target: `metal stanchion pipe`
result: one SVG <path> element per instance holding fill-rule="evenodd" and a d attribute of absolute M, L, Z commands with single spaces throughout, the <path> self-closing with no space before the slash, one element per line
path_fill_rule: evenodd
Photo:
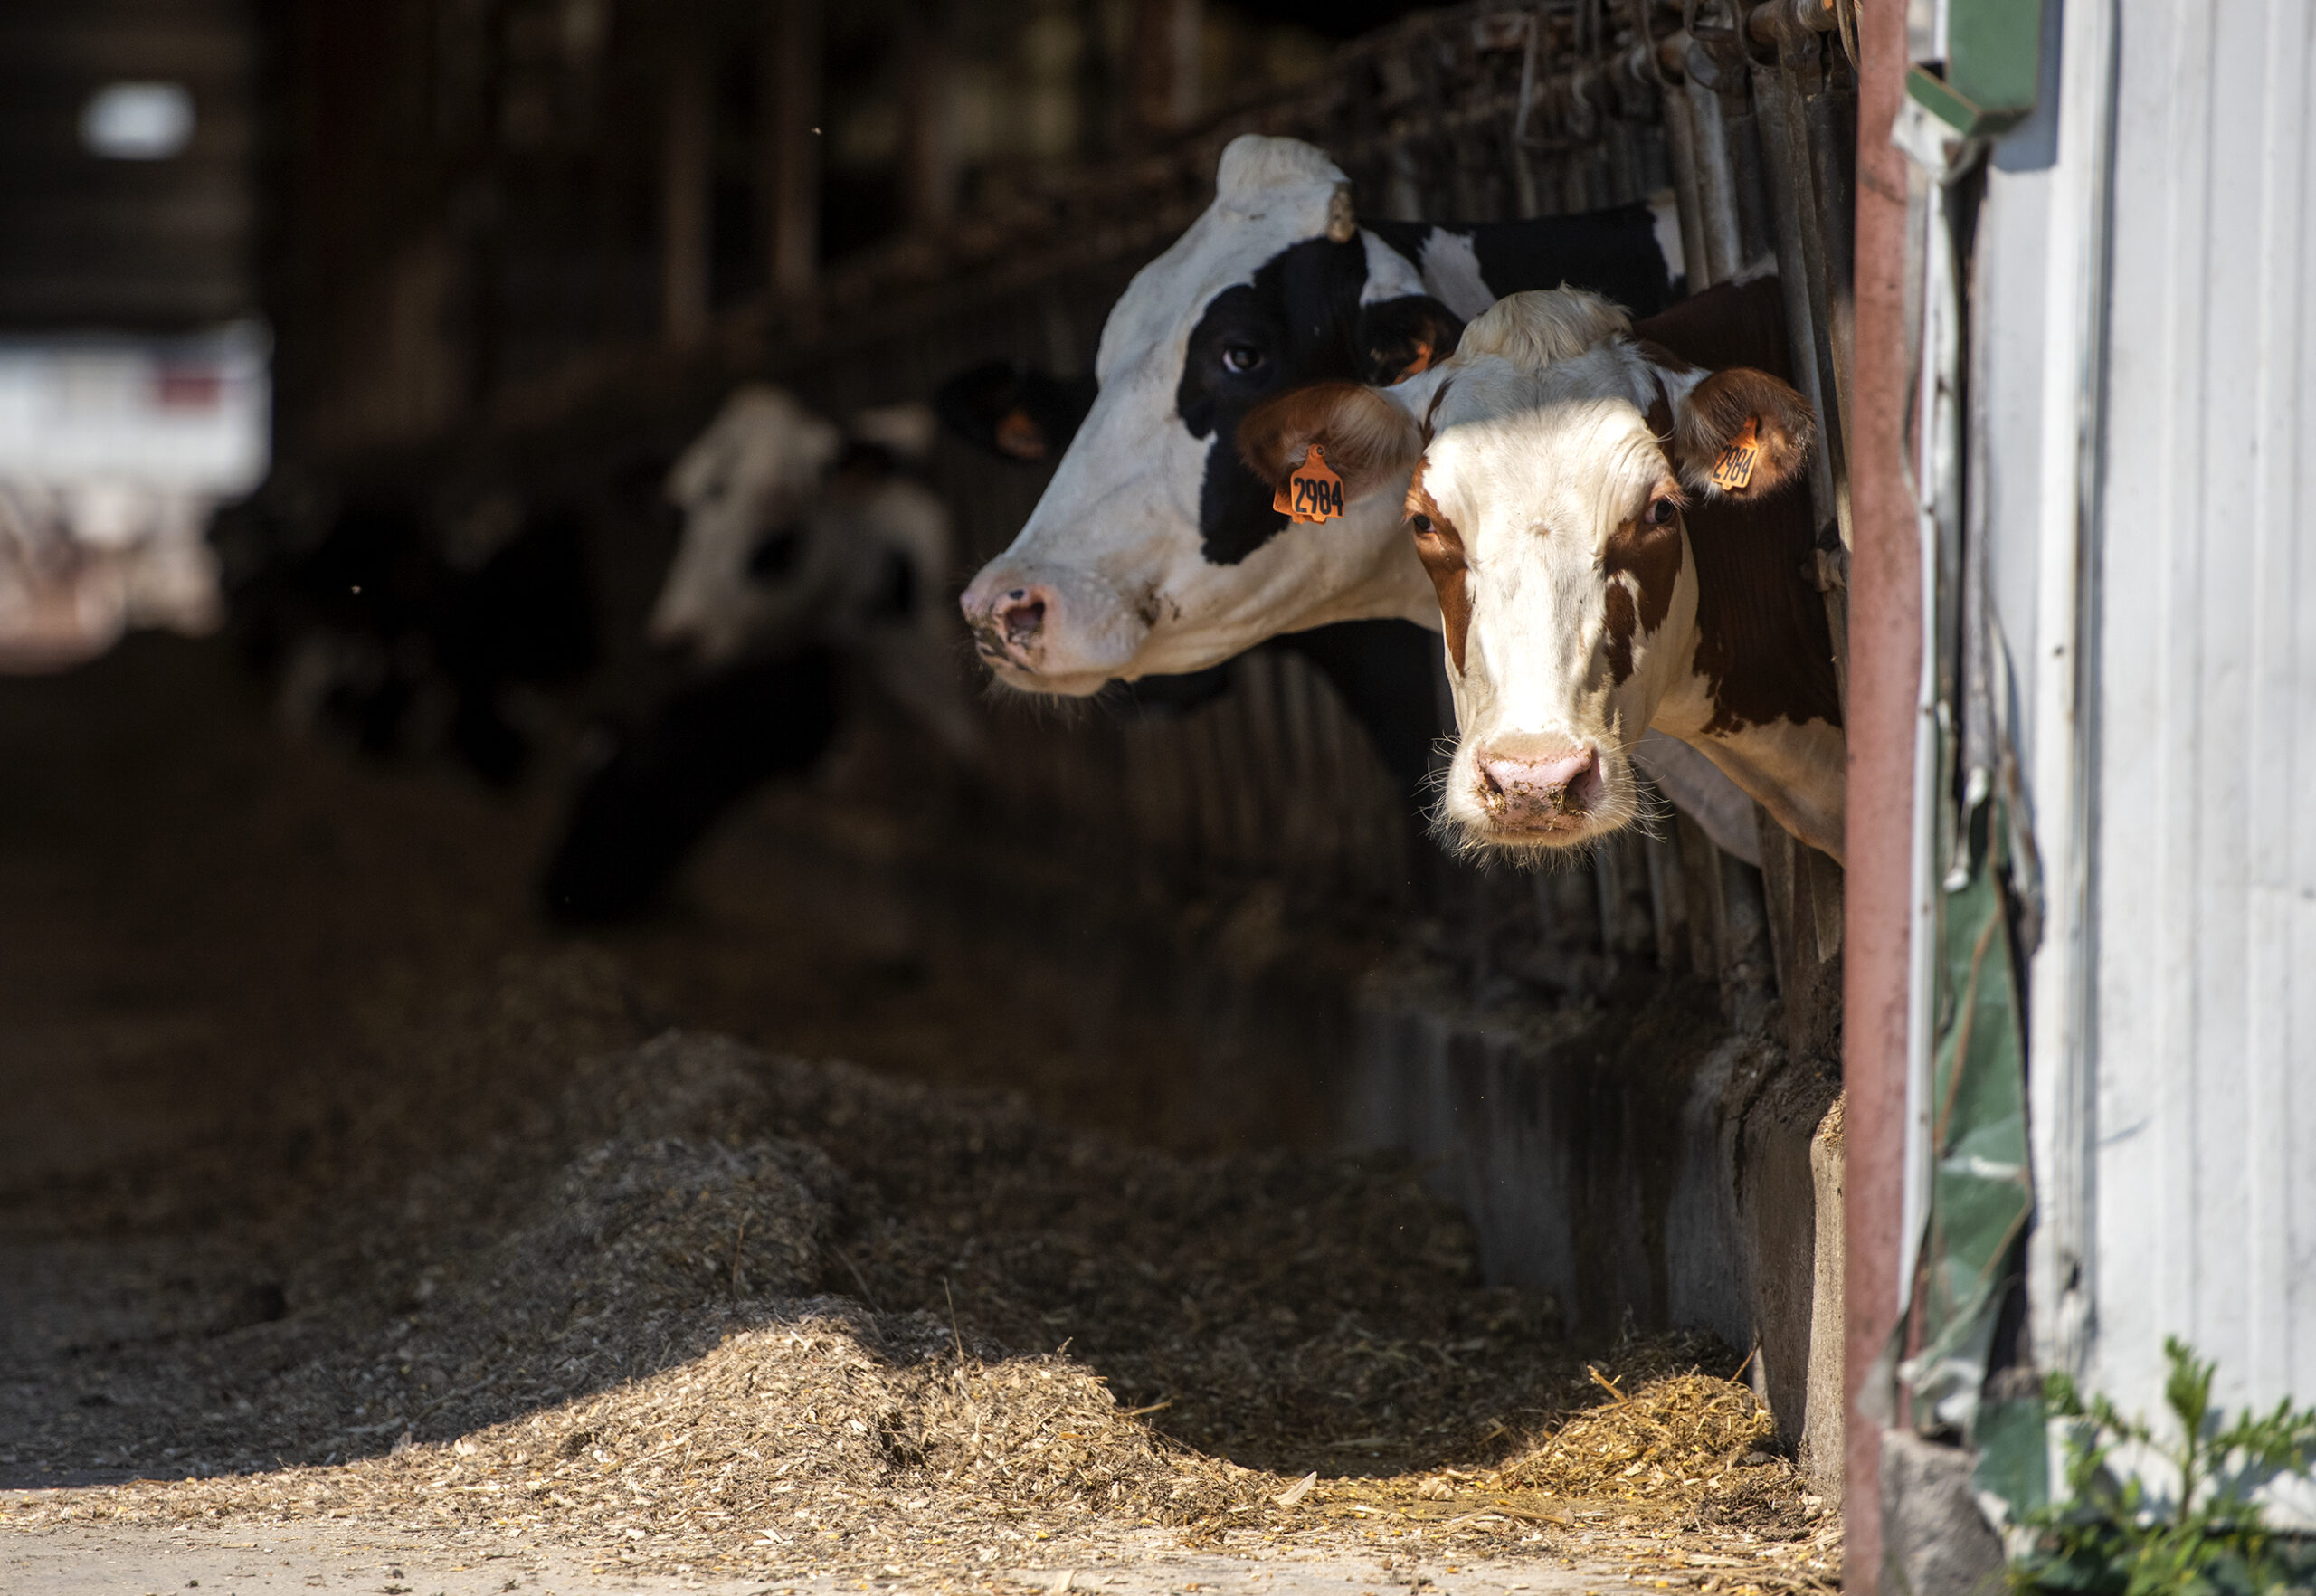
<path fill-rule="evenodd" d="M 1846 1592 L 1876 1596 L 1884 1541 L 1879 1510 L 1881 1420 L 1866 1386 L 1896 1319 L 1904 1139 L 1915 700 L 1922 660 L 1920 565 L 1914 506 L 1906 474 L 1906 169 L 1889 140 L 1906 69 L 1905 7 L 1896 0 L 1881 0 L 1865 10 L 1857 156 L 1855 369 L 1850 470 L 1856 546 L 1852 579 L 1853 650 L 1850 675 L 1845 970 L 1846 1432 L 1845 1482 Z"/>

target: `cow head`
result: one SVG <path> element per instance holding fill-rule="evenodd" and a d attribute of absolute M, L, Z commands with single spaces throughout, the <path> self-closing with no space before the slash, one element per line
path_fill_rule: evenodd
<path fill-rule="evenodd" d="M 923 455 L 937 424 L 923 405 L 903 405 L 863 413 L 844 431 L 812 413 L 783 391 L 752 384 L 735 392 L 709 428 L 681 455 L 669 477 L 668 494 L 685 512 L 679 551 L 649 621 L 654 641 L 688 647 L 702 663 L 723 664 L 748 649 L 808 635 L 824 641 L 870 618 L 919 609 L 916 595 L 946 577 L 947 514 L 923 488 L 896 474 L 897 462 Z"/>
<path fill-rule="evenodd" d="M 780 585 L 802 565 L 807 521 L 827 472 L 842 451 L 842 433 L 783 390 L 751 384 L 735 390 L 711 425 L 681 454 L 669 478 L 667 495 L 684 513 L 684 529 L 678 553 L 648 622 L 648 633 L 656 643 L 688 646 L 705 662 L 721 662 L 735 657 L 780 609 Z"/>
<path fill-rule="evenodd" d="M 1420 417 L 1357 387 L 1288 397 L 1252 414 L 1241 429 L 1250 464 L 1282 480 L 1317 442 L 1329 460 L 1413 461 L 1405 522 L 1438 594 L 1461 736 L 1441 802 L 1441 824 L 1475 847 L 1538 850 L 1581 844 L 1634 819 L 1641 804 L 1628 753 L 1649 726 L 1693 739 L 1741 729 L 1713 700 L 1714 682 L 1699 672 L 1699 579 L 1688 521 L 1709 508 L 1775 495 L 1801 470 L 1815 426 L 1804 400 L 1781 380 L 1750 367 L 1708 373 L 1634 337 L 1625 313 L 1597 295 L 1568 289 L 1509 296 L 1471 322 Z"/>
<path fill-rule="evenodd" d="M 1210 667 L 1270 635 L 1352 615 L 1400 614 L 1429 622 L 1432 607 L 1400 537 L 1396 492 L 1372 494 L 1329 527 L 1293 526 L 1273 506 L 1273 488 L 1247 469 L 1235 444 L 1239 422 L 1266 399 L 1323 380 L 1387 384 L 1415 375 L 1452 346 L 1461 326 L 1448 307 L 1424 296 L 1415 267 L 1353 221 L 1345 177 L 1319 149 L 1291 140 L 1242 136 L 1223 152 L 1214 203 L 1170 250 L 1137 274 L 1106 321 L 1096 358 L 1097 393 L 1039 503 L 1013 545 L 976 576 L 961 601 L 982 656 L 1009 686 L 1081 696 L 1113 679 Z"/>

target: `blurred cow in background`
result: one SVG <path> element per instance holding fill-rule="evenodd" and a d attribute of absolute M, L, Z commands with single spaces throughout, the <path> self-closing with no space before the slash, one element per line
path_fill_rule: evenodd
<path fill-rule="evenodd" d="M 269 469 L 270 389 L 266 336 L 254 324 L 240 324 L 186 337 L 64 333 L 0 336 L 0 671 L 62 669 L 101 655 L 131 628 L 162 627 L 194 636 L 214 632 L 225 617 L 217 565 L 205 537 L 213 510 L 256 488 Z"/>
<path fill-rule="evenodd" d="M 343 737 L 368 755 L 383 758 L 444 749 L 493 785 L 511 784 L 528 768 L 534 737 L 524 729 L 527 694 L 574 682 L 593 666 L 598 654 L 593 590 L 587 573 L 584 520 L 575 509 L 550 504 L 526 511 L 509 494 L 489 494 L 463 516 L 447 518 L 400 492 L 356 495 L 337 508 L 319 542 L 299 553 L 272 553 L 234 598 L 244 646 L 254 666 L 273 679 L 277 716 L 293 734 Z"/>
<path fill-rule="evenodd" d="M 153 492 L 129 484 L 77 484 L 71 488 L 24 478 L 0 480 L 0 671 L 35 671 L 65 668 L 103 654 L 129 629 L 158 626 L 195 637 L 214 631 L 223 618 L 216 564 L 204 536 L 211 502 L 204 495 Z"/>
<path fill-rule="evenodd" d="M 841 430 L 775 387 L 741 387 L 671 470 L 667 493 L 684 510 L 684 537 L 647 626 L 654 642 L 687 649 L 709 673 L 667 701 L 644 729 L 622 739 L 580 792 L 542 888 L 549 913 L 568 922 L 619 919 L 649 908 L 692 849 L 721 816 L 766 781 L 811 770 L 840 731 L 846 677 L 869 680 L 954 757 L 973 759 L 982 742 L 963 661 L 965 644 L 946 599 L 951 556 L 951 519 L 942 501 L 906 470 L 928 451 L 937 422 L 922 404 L 865 411 Z"/>
<path fill-rule="evenodd" d="M 683 540 L 648 624 L 652 641 L 686 649 L 711 668 L 824 644 L 855 654 L 870 676 L 952 754 L 969 758 L 978 748 L 979 733 L 956 657 L 962 640 L 944 604 L 925 602 L 948 580 L 952 537 L 950 513 L 935 494 L 904 470 L 928 452 L 938 423 L 926 406 L 906 404 L 861 413 L 842 431 L 776 388 L 753 385 L 735 392 L 711 427 L 677 461 L 668 494 L 685 512 Z"/>

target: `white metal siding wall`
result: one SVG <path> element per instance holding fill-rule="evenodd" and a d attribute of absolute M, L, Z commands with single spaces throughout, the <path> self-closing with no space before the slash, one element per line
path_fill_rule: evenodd
<path fill-rule="evenodd" d="M 2219 1361 L 2225 1401 L 2316 1400 L 2316 316 L 2307 306 L 2316 289 L 2316 31 L 2308 0 L 2121 0 L 2103 512 L 2096 582 L 2093 850 L 2095 1306 L 2090 1373 L 2128 1409 L 2159 1406 L 2163 1337 L 2178 1333 Z"/>

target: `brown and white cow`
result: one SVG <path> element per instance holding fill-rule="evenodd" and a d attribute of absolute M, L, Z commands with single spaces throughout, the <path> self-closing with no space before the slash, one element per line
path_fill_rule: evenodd
<path fill-rule="evenodd" d="M 1438 814 L 1443 829 L 1473 848 L 1536 851 L 1580 845 L 1638 818 L 1642 806 L 1629 751 L 1651 727 L 1696 747 L 1795 836 L 1838 859 L 1843 855 L 1844 734 L 1823 600 L 1806 577 L 1813 540 L 1806 495 L 1791 489 L 1813 442 L 1815 418 L 1787 382 L 1775 280 L 1712 291 L 1637 328 L 1609 300 L 1577 289 L 1511 295 L 1470 322 L 1421 415 L 1351 383 L 1288 394 L 1247 417 L 1239 442 L 1256 472 L 1285 483 L 1316 443 L 1350 493 L 1414 466 L 1406 521 L 1439 598 L 1460 735 Z"/>

